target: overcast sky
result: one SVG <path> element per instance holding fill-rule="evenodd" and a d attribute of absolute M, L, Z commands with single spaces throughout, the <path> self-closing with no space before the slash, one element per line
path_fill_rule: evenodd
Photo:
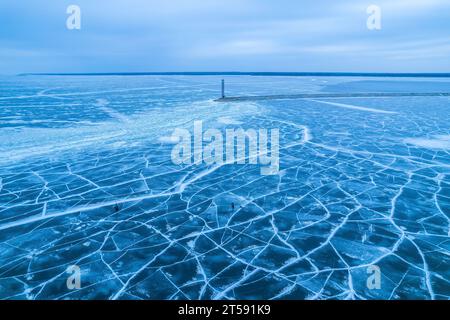
<path fill-rule="evenodd" d="M 450 72 L 450 0 L 250 0 L 22 0 L 0 0 L 0 75 L 27 72 L 126 72 L 149 71 L 265 71 L 400 72 Z M 373 3 L 382 9 L 382 29 L 378 31 L 368 30 L 366 23 L 368 16 L 367 7 Z M 81 7 L 81 30 L 68 30 L 66 9 L 71 3 Z"/>

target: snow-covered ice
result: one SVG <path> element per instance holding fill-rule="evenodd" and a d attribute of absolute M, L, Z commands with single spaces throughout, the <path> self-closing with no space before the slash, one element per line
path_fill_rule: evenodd
<path fill-rule="evenodd" d="M 0 299 L 439 299 L 448 299 L 450 295 L 450 98 L 444 97 L 347 98 L 311 100 L 303 99 L 224 103 L 214 101 L 220 94 L 220 78 L 211 76 L 73 77 L 30 77 L 7 77 L 0 85 Z M 280 132 L 280 174 L 262 177 L 258 165 L 174 165 L 170 158 L 174 142 L 171 136 L 174 128 L 191 128 L 194 120 L 202 120 L 205 127 L 224 131 L 228 128 L 278 128 Z M 377 79 L 349 78 L 265 77 L 227 76 L 227 93 L 233 96 L 337 92 L 404 91 L 425 90 L 440 92 L 450 87 L 450 79 Z M 67 268 L 73 264 L 81 268 L 81 290 L 71 290 L 66 287 Z M 376 265 L 381 270 L 381 289 L 368 289 L 368 267 Z"/>

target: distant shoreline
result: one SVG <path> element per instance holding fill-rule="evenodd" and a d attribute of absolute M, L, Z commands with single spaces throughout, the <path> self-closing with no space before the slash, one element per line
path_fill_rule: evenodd
<path fill-rule="evenodd" d="M 450 73 L 363 73 L 341 72 L 125 72 L 121 73 L 26 73 L 18 74 L 18 76 L 266 76 L 305 77 L 389 77 L 412 78 L 450 78 Z"/>

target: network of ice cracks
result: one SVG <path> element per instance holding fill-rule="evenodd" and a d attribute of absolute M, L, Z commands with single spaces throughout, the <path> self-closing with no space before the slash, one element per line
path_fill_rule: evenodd
<path fill-rule="evenodd" d="M 0 299 L 448 299 L 450 295 L 450 129 L 449 98 L 414 98 L 265 101 L 256 103 L 226 104 L 206 99 L 218 95 L 208 80 L 168 77 L 149 80 L 130 78 L 133 83 L 128 88 L 114 79 L 107 89 L 92 90 L 98 80 L 84 79 L 87 84 L 71 87 L 69 79 L 62 89 L 44 90 L 38 82 L 27 83 L 30 93 L 10 94 L 11 89 L 1 97 L 0 236 Z M 193 120 L 203 120 L 205 126 L 217 128 L 280 128 L 280 174 L 262 177 L 259 165 L 173 165 L 170 156 L 173 145 L 168 138 L 175 127 L 192 128 Z M 81 272 L 81 289 L 71 290 L 66 285 L 68 266 L 79 265 Z M 375 265 L 381 270 L 381 289 L 370 289 L 367 285 L 369 267 Z M 240 88 L 250 79 L 233 79 Z"/>

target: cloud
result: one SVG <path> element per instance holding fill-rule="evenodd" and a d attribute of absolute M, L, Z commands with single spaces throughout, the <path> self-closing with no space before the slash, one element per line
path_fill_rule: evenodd
<path fill-rule="evenodd" d="M 313 67 L 317 71 L 328 71 L 338 67 L 345 70 L 368 71 L 366 67 L 393 72 L 409 68 L 411 72 L 421 70 L 449 72 L 449 63 L 444 60 L 449 51 L 446 43 L 450 22 L 447 14 L 450 4 L 449 0 L 344 0 L 340 1 L 318 0 L 311 2 L 292 0 L 268 1 L 256 0 L 231 0 L 227 1 L 211 0 L 102 0 L 96 1 L 76 0 L 82 11 L 82 27 L 80 31 L 70 32 L 65 27 L 67 1 L 56 2 L 49 0 L 32 1 L 25 3 L 9 0 L 3 0 L 0 5 L 0 19 L 3 23 L 0 33 L 0 46 L 3 50 L 2 56 L 2 72 L 45 72 L 49 69 L 59 71 L 99 72 L 112 71 L 158 71 L 179 69 L 212 70 L 237 69 L 243 66 L 253 70 L 260 70 L 269 67 L 281 70 L 302 70 Z M 371 3 L 382 7 L 382 30 L 373 32 L 366 29 L 367 8 Z"/>
<path fill-rule="evenodd" d="M 222 43 L 216 43 L 209 45 L 204 45 L 196 47 L 191 50 L 191 55 L 198 57 L 212 57 L 210 56 L 219 57 L 231 56 L 260 55 L 275 54 L 284 48 L 281 47 L 273 42 L 269 40 L 233 40 L 228 42 Z"/>

